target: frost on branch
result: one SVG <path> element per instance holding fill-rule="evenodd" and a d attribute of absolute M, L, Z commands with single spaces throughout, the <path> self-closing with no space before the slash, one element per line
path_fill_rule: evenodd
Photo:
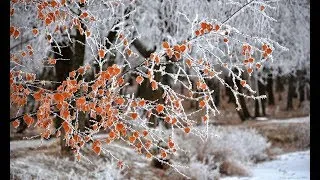
<path fill-rule="evenodd" d="M 66 145 L 73 149 L 76 157 L 80 161 L 82 148 L 89 146 L 96 155 L 107 154 L 119 161 L 118 166 L 123 168 L 126 163 L 119 157 L 115 157 L 104 145 L 119 141 L 133 148 L 148 159 L 153 158 L 170 166 L 179 172 L 178 165 L 164 161 L 168 156 L 175 155 L 180 149 L 173 135 L 175 131 L 197 136 L 203 141 L 208 138 L 209 120 L 219 112 L 212 96 L 215 92 L 206 82 L 211 79 L 215 79 L 232 92 L 236 100 L 238 111 L 241 107 L 238 98 L 242 97 L 254 99 L 265 98 L 265 95 L 257 95 L 253 87 L 243 78 L 260 71 L 261 67 L 269 60 L 273 61 L 273 53 L 280 49 L 285 49 L 276 42 L 271 40 L 268 33 L 275 19 L 267 14 L 275 9 L 276 3 L 259 1 L 232 1 L 224 2 L 180 0 L 172 1 L 127 0 L 109 1 L 33 1 L 23 2 L 11 1 L 12 14 L 10 23 L 11 45 L 10 70 L 11 106 L 22 108 L 32 98 L 38 105 L 37 111 L 14 117 L 11 122 L 16 129 L 22 120 L 29 126 L 39 127 L 41 131 L 40 135 L 44 140 L 54 136 L 58 137 L 62 135 Z M 79 44 L 85 46 L 84 65 L 77 68 L 67 74 L 62 82 L 39 80 L 38 76 L 44 67 L 52 67 L 56 73 L 61 70 L 56 65 L 57 61 L 71 61 L 65 57 L 61 49 Z M 155 101 L 139 97 L 134 93 L 125 93 L 130 85 L 141 86 L 144 82 L 153 93 L 162 93 Z M 160 128 L 150 128 L 155 125 L 149 118 L 155 118 L 165 123 L 172 133 L 167 137 Z M 202 118 L 206 131 L 200 131 L 195 127 L 198 123 L 191 117 L 201 111 L 206 113 Z M 90 123 L 84 129 L 80 128 L 81 121 L 79 117 L 83 112 Z M 187 109 L 184 103 L 189 101 L 198 103 L 199 109 Z M 62 119 L 61 125 L 53 130 L 50 128 L 57 117 Z M 108 134 L 107 138 L 94 138 L 100 131 Z M 226 73 L 232 79 L 231 83 L 224 81 Z M 84 42 L 77 39 L 79 34 L 86 37 Z M 169 79 L 167 84 L 160 79 L 165 77 Z M 154 47 L 154 53 L 141 53 L 150 51 Z M 182 87 L 183 91 L 177 91 L 177 87 Z M 239 92 L 240 88 L 247 90 Z M 159 149 L 154 153 L 153 148 Z M 57 54 L 61 58 L 55 58 Z M 133 77 L 134 81 L 128 81 Z"/>

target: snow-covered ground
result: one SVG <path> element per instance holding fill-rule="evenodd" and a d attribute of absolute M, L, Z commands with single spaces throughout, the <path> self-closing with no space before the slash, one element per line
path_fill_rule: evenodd
<path fill-rule="evenodd" d="M 221 180 L 285 180 L 283 179 L 290 180 L 305 180 L 310 179 L 310 150 L 305 151 L 290 153 L 278 156 L 276 160 L 271 161 L 258 164 L 252 167 L 252 177 L 226 177 Z"/>
<path fill-rule="evenodd" d="M 267 120 L 263 122 L 259 122 L 262 123 L 306 123 L 310 122 L 310 116 L 307 116 L 303 117 L 295 118 L 285 119 L 287 120 L 277 119 Z"/>

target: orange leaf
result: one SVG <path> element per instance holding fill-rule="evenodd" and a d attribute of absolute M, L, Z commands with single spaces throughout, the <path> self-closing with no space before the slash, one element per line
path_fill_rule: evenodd
<path fill-rule="evenodd" d="M 104 58 L 105 54 L 105 50 L 101 49 L 99 49 L 98 52 L 99 58 L 102 58 L 100 59 Z"/>
<path fill-rule="evenodd" d="M 167 157 L 167 153 L 163 150 L 161 150 L 161 156 L 162 158 L 166 158 Z"/>
<path fill-rule="evenodd" d="M 206 115 L 202 117 L 202 119 L 204 122 L 207 121 L 208 117 L 207 115 Z"/>
<path fill-rule="evenodd" d="M 157 82 L 153 80 L 151 83 L 152 90 L 157 90 L 158 88 L 158 83 Z"/>
<path fill-rule="evenodd" d="M 145 130 L 142 132 L 144 137 L 148 135 L 148 131 L 146 130 Z"/>
<path fill-rule="evenodd" d="M 119 131 L 123 130 L 124 129 L 124 125 L 121 123 L 117 123 L 116 126 L 116 130 Z"/>
<path fill-rule="evenodd" d="M 173 124 L 175 124 L 177 121 L 176 117 L 175 119 L 174 117 L 171 122 Z"/>
<path fill-rule="evenodd" d="M 146 156 L 146 158 L 150 159 L 152 156 L 152 154 L 151 153 L 147 153 Z"/>
<path fill-rule="evenodd" d="M 272 53 L 272 49 L 271 48 L 267 48 L 266 51 L 267 54 L 271 54 Z"/>
<path fill-rule="evenodd" d="M 124 83 L 124 79 L 121 77 L 117 79 L 117 82 L 119 86 L 122 86 Z"/>
<path fill-rule="evenodd" d="M 20 31 L 17 29 L 15 29 L 15 31 L 13 32 L 13 36 L 16 40 L 19 36 L 20 34 Z"/>
<path fill-rule="evenodd" d="M 109 137 L 113 139 L 114 137 L 115 139 L 116 134 L 112 129 L 109 133 Z"/>
<path fill-rule="evenodd" d="M 13 16 L 15 10 L 13 9 L 15 8 L 11 8 L 10 11 L 10 16 Z"/>
<path fill-rule="evenodd" d="M 199 36 L 200 35 L 200 31 L 198 30 L 195 31 L 196 36 Z"/>
<path fill-rule="evenodd" d="M 139 75 L 136 79 L 136 81 L 140 86 L 143 81 L 145 79 L 143 77 Z"/>
<path fill-rule="evenodd" d="M 181 54 L 178 52 L 174 52 L 174 57 L 175 55 L 176 61 L 177 61 L 181 59 Z"/>
<path fill-rule="evenodd" d="M 76 102 L 77 106 L 79 106 L 79 107 L 84 105 L 86 101 L 85 97 L 81 97 L 77 99 Z"/>
<path fill-rule="evenodd" d="M 171 119 L 169 116 L 166 116 L 165 118 L 165 122 L 170 123 Z"/>
<path fill-rule="evenodd" d="M 118 98 L 115 100 L 116 103 L 120 105 L 124 104 L 125 101 L 124 98 L 120 98 L 122 97 Z"/>
<path fill-rule="evenodd" d="M 257 70 L 258 69 L 262 68 L 261 67 L 261 64 L 260 63 L 256 63 Z"/>
<path fill-rule="evenodd" d="M 100 155 L 101 149 L 101 147 L 99 146 L 93 146 L 92 149 L 97 155 Z"/>
<path fill-rule="evenodd" d="M 91 34 L 91 32 L 87 30 L 86 30 L 85 34 L 86 32 L 86 37 L 89 37 Z"/>
<path fill-rule="evenodd" d="M 190 132 L 190 128 L 189 127 L 185 127 L 184 129 L 185 133 L 189 133 Z"/>
<path fill-rule="evenodd" d="M 80 75 L 83 75 L 85 72 L 85 68 L 83 67 L 81 67 L 77 70 Z"/>
<path fill-rule="evenodd" d="M 52 20 L 50 17 L 47 17 L 45 20 L 45 24 L 47 27 L 47 25 L 51 24 Z"/>
<path fill-rule="evenodd" d="M 138 115 L 136 112 L 132 112 L 134 113 L 131 113 L 131 117 L 133 120 L 137 119 Z"/>
<path fill-rule="evenodd" d="M 32 124 L 34 123 L 34 119 L 30 116 L 26 114 L 26 116 L 25 114 L 23 118 L 28 127 Z"/>
<path fill-rule="evenodd" d="M 163 112 L 164 108 L 164 107 L 162 104 L 158 104 L 156 107 L 156 111 L 159 113 Z"/>
<path fill-rule="evenodd" d="M 57 59 L 49 58 L 48 63 L 52 65 L 55 65 L 57 61 L 55 60 Z"/>
<path fill-rule="evenodd" d="M 162 44 L 163 48 L 167 49 L 171 47 L 170 46 L 168 42 L 166 41 L 165 40 Z"/>
<path fill-rule="evenodd" d="M 158 56 L 156 56 L 155 59 L 156 64 L 159 65 L 160 63 L 160 57 Z"/>
<path fill-rule="evenodd" d="M 186 49 L 187 48 L 186 45 L 182 44 L 184 45 L 181 45 L 179 48 L 180 52 L 184 52 Z"/>
<path fill-rule="evenodd" d="M 143 99 L 139 101 L 138 104 L 140 107 L 144 106 L 145 104 L 145 99 L 144 101 Z"/>
<path fill-rule="evenodd" d="M 241 80 L 240 82 L 241 86 L 245 87 L 246 83 L 246 81 L 245 80 Z"/>
<path fill-rule="evenodd" d="M 82 4 L 85 4 L 86 2 L 86 0 L 80 0 L 81 5 Z"/>
<path fill-rule="evenodd" d="M 57 93 L 53 95 L 53 99 L 58 103 L 62 103 L 64 101 L 64 97 L 61 93 Z"/>
<path fill-rule="evenodd" d="M 199 103 L 199 107 L 202 108 L 206 105 L 205 101 L 203 100 L 202 99 Z"/>
<path fill-rule="evenodd" d="M 174 147 L 174 143 L 171 141 L 170 140 L 168 144 L 169 148 L 173 148 Z"/>
<path fill-rule="evenodd" d="M 134 137 L 138 138 L 139 136 L 139 132 L 137 131 L 136 130 L 133 134 Z"/>
<path fill-rule="evenodd" d="M 208 24 L 204 22 L 200 22 L 202 23 L 200 24 L 202 29 L 206 29 L 207 25 Z"/>
<path fill-rule="evenodd" d="M 83 12 L 80 16 L 82 18 L 84 18 L 88 16 L 88 13 L 87 12 Z"/>
<path fill-rule="evenodd" d="M 220 26 L 218 25 L 217 26 L 216 24 L 215 29 L 217 32 L 220 28 Z"/>
<path fill-rule="evenodd" d="M 131 49 L 127 49 L 127 53 L 129 57 L 130 57 L 130 56 L 132 53 Z"/>
<path fill-rule="evenodd" d="M 192 66 L 192 61 L 189 59 L 188 60 L 187 58 L 186 63 L 189 68 Z"/>
<path fill-rule="evenodd" d="M 71 128 L 67 122 L 65 120 L 62 124 L 62 126 L 66 134 L 70 133 L 71 132 Z"/>
<path fill-rule="evenodd" d="M 204 83 L 202 83 L 200 87 L 203 91 L 204 90 L 207 89 L 207 85 Z"/>
<path fill-rule="evenodd" d="M 16 120 L 12 122 L 13 127 L 16 128 L 20 125 L 20 121 L 18 120 Z"/>
<path fill-rule="evenodd" d="M 10 36 L 13 35 L 14 31 L 15 31 L 15 27 L 14 26 L 10 26 Z"/>
<path fill-rule="evenodd" d="M 135 142 L 136 138 L 137 137 L 131 136 L 130 135 L 129 140 L 132 144 L 133 143 Z"/>

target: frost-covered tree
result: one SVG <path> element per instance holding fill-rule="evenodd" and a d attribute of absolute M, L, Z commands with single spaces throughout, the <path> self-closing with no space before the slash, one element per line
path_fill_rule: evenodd
<path fill-rule="evenodd" d="M 252 76 L 268 61 L 275 61 L 273 55 L 275 51 L 285 49 L 275 41 L 270 39 L 269 30 L 272 26 L 274 19 L 268 15 L 278 4 L 274 1 L 239 1 L 143 0 L 139 1 L 131 0 L 100 1 L 88 0 L 75 0 L 25 1 L 11 0 L 10 34 L 11 38 L 10 81 L 10 89 L 11 107 L 23 108 L 31 99 L 40 105 L 34 112 L 26 113 L 18 111 L 11 121 L 15 129 L 23 121 L 29 126 L 41 128 L 40 136 L 45 139 L 55 136 L 61 136 L 66 145 L 72 149 L 78 160 L 82 157 L 82 148 L 89 144 L 96 154 L 107 153 L 120 162 L 117 164 L 122 167 L 125 163 L 120 157 L 116 157 L 101 145 L 120 141 L 134 148 L 139 153 L 167 164 L 177 170 L 177 164 L 164 161 L 168 154 L 174 154 L 180 150 L 173 136 L 165 136 L 160 129 L 155 127 L 150 118 L 162 119 L 172 131 L 181 131 L 198 136 L 204 141 L 209 135 L 194 128 L 198 123 L 191 117 L 200 111 L 204 112 L 202 119 L 208 130 L 209 120 L 219 112 L 213 97 L 214 89 L 208 88 L 207 80 L 215 79 L 223 86 L 229 89 L 234 96 L 237 110 L 241 109 L 240 98 L 261 99 L 266 95 L 258 95 L 242 75 Z M 145 91 L 161 93 L 151 100 L 139 97 L 134 93 L 123 91 L 129 86 L 131 77 L 135 79 L 131 84 L 141 85 L 146 82 Z M 48 66 L 54 68 L 56 74 L 63 71 L 64 80 L 50 80 L 38 78 L 43 68 Z M 192 101 L 197 103 L 199 108 L 189 110 L 183 105 L 184 101 Z M 69 72 L 63 70 L 66 66 L 58 66 L 59 61 L 70 61 L 72 67 Z M 107 132 L 109 137 L 102 139 L 93 137 L 100 132 Z M 61 124 L 52 130 L 51 126 L 56 119 L 61 119 Z M 84 119 L 90 120 L 89 126 L 81 127 Z M 229 74 L 230 82 L 223 80 L 224 73 Z M 149 148 L 158 147 L 158 153 L 153 153 Z M 177 87 L 184 88 L 182 92 L 177 91 Z M 167 84 L 161 79 L 167 77 Z M 160 142 L 167 145 L 161 147 Z M 79 55 L 84 51 L 84 55 Z"/>

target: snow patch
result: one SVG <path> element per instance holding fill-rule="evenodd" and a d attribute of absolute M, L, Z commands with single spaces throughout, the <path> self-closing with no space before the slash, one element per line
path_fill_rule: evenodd
<path fill-rule="evenodd" d="M 257 165 L 253 167 L 252 172 L 252 177 L 225 177 L 221 179 L 224 180 L 277 180 L 288 179 L 305 180 L 310 179 L 310 150 L 305 151 L 290 153 L 278 156 L 276 160 L 271 161 L 262 163 Z"/>

